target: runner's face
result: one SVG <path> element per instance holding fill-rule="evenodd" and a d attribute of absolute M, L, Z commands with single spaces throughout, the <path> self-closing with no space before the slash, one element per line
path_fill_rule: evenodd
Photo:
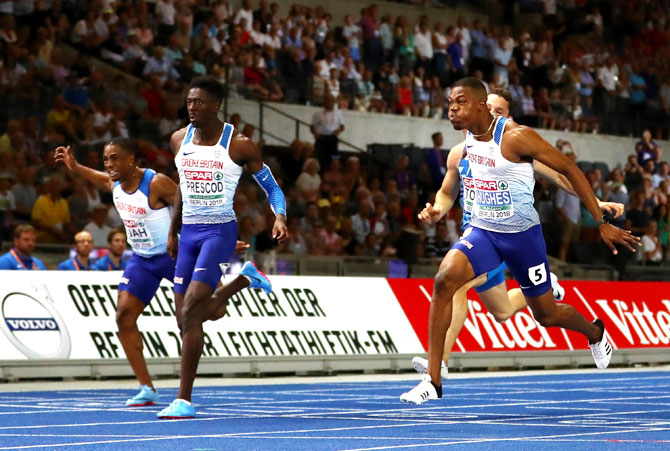
<path fill-rule="evenodd" d="M 109 144 L 105 146 L 103 154 L 103 164 L 113 182 L 124 180 L 133 173 L 134 165 L 134 157 L 119 146 L 114 144 Z"/>
<path fill-rule="evenodd" d="M 190 122 L 197 128 L 217 117 L 220 105 L 219 101 L 214 99 L 208 92 L 200 88 L 193 88 L 189 90 L 186 100 L 186 104 Z"/>
<path fill-rule="evenodd" d="M 35 236 L 33 232 L 22 232 L 19 237 L 14 239 L 14 248 L 22 254 L 25 255 L 31 255 L 34 250 L 35 246 Z"/>
<path fill-rule="evenodd" d="M 109 244 L 109 249 L 112 254 L 116 256 L 121 256 L 126 248 L 126 238 L 125 234 L 121 233 L 116 233 Z"/>
<path fill-rule="evenodd" d="M 501 116 L 505 118 L 509 118 L 509 103 L 504 98 L 499 96 L 495 94 L 489 94 L 487 98 L 487 105 L 491 114 L 497 115 Z"/>
<path fill-rule="evenodd" d="M 449 108 L 448 115 L 451 122 L 455 130 L 459 130 L 470 129 L 472 125 L 476 123 L 479 114 L 482 107 L 486 105 L 475 96 L 471 89 L 466 87 L 459 86 L 452 89 L 448 99 Z"/>

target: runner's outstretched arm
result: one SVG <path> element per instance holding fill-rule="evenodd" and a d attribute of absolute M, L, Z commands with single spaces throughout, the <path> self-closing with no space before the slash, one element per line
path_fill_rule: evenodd
<path fill-rule="evenodd" d="M 75 158 L 70 146 L 59 146 L 54 151 L 56 162 L 63 163 L 71 171 L 92 183 L 99 188 L 108 191 L 112 191 L 113 187 L 113 183 L 110 177 L 107 173 L 93 169 L 78 163 Z"/>
<path fill-rule="evenodd" d="M 575 196 L 578 195 L 566 177 L 542 163 L 538 161 L 533 161 L 533 168 L 536 174 L 546 179 L 561 189 Z M 625 207 L 623 204 L 619 203 L 602 201 L 597 198 L 601 210 L 613 214 L 615 218 L 620 216 L 624 213 Z"/>
<path fill-rule="evenodd" d="M 639 238 L 634 236 L 629 232 L 602 221 L 603 216 L 596 198 L 586 178 L 574 162 L 542 138 L 537 132 L 530 128 L 514 124 L 514 128 L 508 130 L 505 134 L 505 139 L 502 144 L 503 155 L 511 161 L 528 157 L 538 160 L 566 177 L 599 226 L 601 237 L 615 255 L 619 253 L 614 244 L 621 244 L 634 253 L 639 242 Z"/>

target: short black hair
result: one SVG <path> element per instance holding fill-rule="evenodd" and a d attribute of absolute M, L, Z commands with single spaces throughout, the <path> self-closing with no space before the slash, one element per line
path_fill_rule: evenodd
<path fill-rule="evenodd" d="M 487 91 L 484 83 L 480 80 L 474 77 L 465 77 L 457 81 L 452 87 L 452 89 L 458 87 L 470 88 L 480 99 L 485 101 L 487 96 Z"/>
<path fill-rule="evenodd" d="M 440 132 L 436 132 L 432 134 L 431 137 L 433 140 L 437 138 L 436 137 L 439 135 L 442 135 L 442 133 Z"/>
<path fill-rule="evenodd" d="M 188 91 L 194 88 L 198 88 L 207 92 L 220 102 L 223 101 L 224 95 L 224 89 L 222 84 L 215 78 L 211 76 L 200 76 L 202 77 L 197 77 L 192 80 L 188 87 Z"/>
<path fill-rule="evenodd" d="M 510 91 L 504 88 L 496 88 L 489 94 L 494 94 L 505 99 L 511 106 L 513 99 Z"/>
<path fill-rule="evenodd" d="M 106 145 L 115 145 L 119 147 L 128 154 L 133 156 L 137 156 L 137 147 L 131 139 L 123 137 L 113 137 Z"/>

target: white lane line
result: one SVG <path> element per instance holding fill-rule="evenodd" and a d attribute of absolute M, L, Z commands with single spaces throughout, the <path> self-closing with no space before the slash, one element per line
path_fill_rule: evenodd
<path fill-rule="evenodd" d="M 248 436 L 264 435 L 282 433 L 281 431 L 269 431 L 265 432 L 259 432 L 237 433 L 225 434 L 195 435 L 191 436 L 185 435 L 158 437 L 117 440 L 103 440 L 84 442 L 32 445 L 22 446 L 0 447 L 1 450 L 40 448 L 52 448 L 74 446 L 94 445 L 101 444 L 119 443 L 140 442 L 161 441 L 183 439 L 224 438 L 244 438 Z M 413 427 L 425 425 L 420 423 L 405 423 L 407 424 L 391 425 L 359 426 L 355 427 L 310 429 L 293 431 L 286 431 L 283 433 L 299 433 L 326 432 L 348 430 L 377 429 L 384 428 Z M 277 439 L 282 437 L 273 437 Z"/>
<path fill-rule="evenodd" d="M 444 446 L 459 444 L 490 443 L 497 442 L 506 442 L 543 441 L 560 439 L 568 437 L 581 436 L 586 436 L 603 435 L 636 432 L 649 432 L 649 428 L 630 431 L 610 431 L 572 434 L 568 434 L 545 436 L 536 436 L 512 438 L 469 439 L 462 439 L 458 441 L 453 441 L 437 443 L 416 444 L 408 445 L 387 446 L 367 448 L 360 448 L 344 450 L 342 451 L 369 451 L 395 449 L 415 447 Z"/>

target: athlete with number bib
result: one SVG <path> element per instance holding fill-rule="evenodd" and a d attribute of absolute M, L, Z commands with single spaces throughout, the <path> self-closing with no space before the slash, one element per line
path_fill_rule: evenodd
<path fill-rule="evenodd" d="M 586 336 L 597 367 L 606 369 L 611 358 L 611 347 L 607 339 L 603 322 L 597 318 L 592 324 L 570 305 L 556 303 L 552 294 L 546 250 L 538 215 L 534 208 L 533 188 L 534 180 L 533 161 L 537 160 L 566 177 L 599 225 L 601 239 L 617 254 L 615 244 L 621 244 L 634 252 L 638 239 L 631 234 L 608 223 L 585 177 L 572 161 L 544 140 L 531 128 L 518 125 L 502 117 L 493 116 L 488 110 L 486 89 L 479 79 L 470 77 L 459 80 L 453 87 L 449 96 L 449 118 L 456 130 L 469 130 L 464 147 L 472 174 L 475 197 L 472 207 L 471 225 L 444 258 L 436 275 L 429 318 L 428 373 L 419 385 L 403 396 L 405 401 L 417 404 L 442 397 L 441 369 L 444 347 L 444 338 L 452 318 L 452 299 L 457 290 L 473 279 L 494 269 L 504 261 L 516 279 L 535 318 L 544 327 L 561 327 L 579 332 Z"/>
<path fill-rule="evenodd" d="M 453 347 L 463 326 L 468 313 L 467 293 L 472 287 L 476 290 L 482 302 L 497 321 L 502 323 L 527 306 L 523 293 L 518 287 L 507 291 L 504 272 L 507 267 L 504 262 L 495 269 L 472 280 L 459 289 L 454 296 L 452 318 L 446 335 L 441 370 L 442 379 L 446 379 L 448 374 L 448 362 Z M 475 192 L 473 188 L 474 182 L 467 157 L 463 159 L 464 141 L 453 147 L 450 151 L 447 160 L 447 171 L 440 189 L 436 194 L 435 205 L 428 204 L 418 216 L 420 220 L 429 224 L 437 223 L 449 212 L 457 195 L 463 212 L 462 233 L 469 227 Z M 509 103 L 512 95 L 505 89 L 496 89 L 487 96 L 487 105 L 492 113 L 509 119 Z M 536 174 L 547 179 L 558 187 L 574 195 L 574 191 L 568 180 L 563 176 L 535 159 L 532 166 Z M 617 217 L 624 213 L 624 204 L 598 201 L 601 209 L 610 213 Z M 559 284 L 556 276 L 550 272 L 553 298 L 562 302 L 565 291 Z M 421 373 L 427 373 L 428 359 L 416 356 L 412 361 L 414 368 Z M 410 395 L 405 393 L 400 400 L 409 401 Z"/>
<path fill-rule="evenodd" d="M 142 338 L 136 320 L 153 298 L 162 279 L 173 280 L 175 260 L 167 254 L 168 233 L 171 221 L 170 207 L 174 201 L 176 185 L 169 177 L 147 168 L 140 168 L 135 165 L 135 145 L 127 138 L 114 138 L 104 146 L 103 159 L 106 173 L 82 165 L 77 162 L 69 146 L 55 149 L 55 160 L 64 163 L 68 169 L 88 180 L 101 189 L 112 192 L 114 204 L 124 224 L 127 238 L 133 253 L 125 268 L 118 289 L 116 320 L 119 331 L 119 339 L 133 371 L 141 386 L 139 394 L 127 400 L 126 405 L 133 407 L 151 405 L 158 401 L 158 394 L 152 383 L 143 354 Z"/>
<path fill-rule="evenodd" d="M 178 319 L 183 341 L 179 395 L 170 405 L 157 414 L 160 419 L 195 417 L 195 410 L 191 402 L 192 388 L 203 346 L 203 323 L 208 320 L 217 320 L 225 314 L 227 301 L 234 294 L 246 287 L 259 288 L 271 293 L 271 282 L 251 262 L 245 263 L 239 275 L 226 284 L 216 288 L 222 272 L 220 265 L 228 262 L 235 248 L 237 233 L 236 217 L 233 208 L 233 197 L 244 165 L 265 192 L 276 218 L 273 228 L 273 237 L 283 243 L 288 237 L 286 222 L 286 203 L 282 190 L 277 184 L 268 166 L 264 164 L 261 152 L 251 140 L 235 132 L 233 125 L 221 122 L 217 117 L 223 98 L 223 86 L 213 77 L 197 77 L 189 85 L 186 101 L 190 124 L 172 135 L 171 142 L 179 175 L 179 188 L 175 197 L 175 210 L 169 236 L 168 250 L 177 260 L 174 281 Z"/>

